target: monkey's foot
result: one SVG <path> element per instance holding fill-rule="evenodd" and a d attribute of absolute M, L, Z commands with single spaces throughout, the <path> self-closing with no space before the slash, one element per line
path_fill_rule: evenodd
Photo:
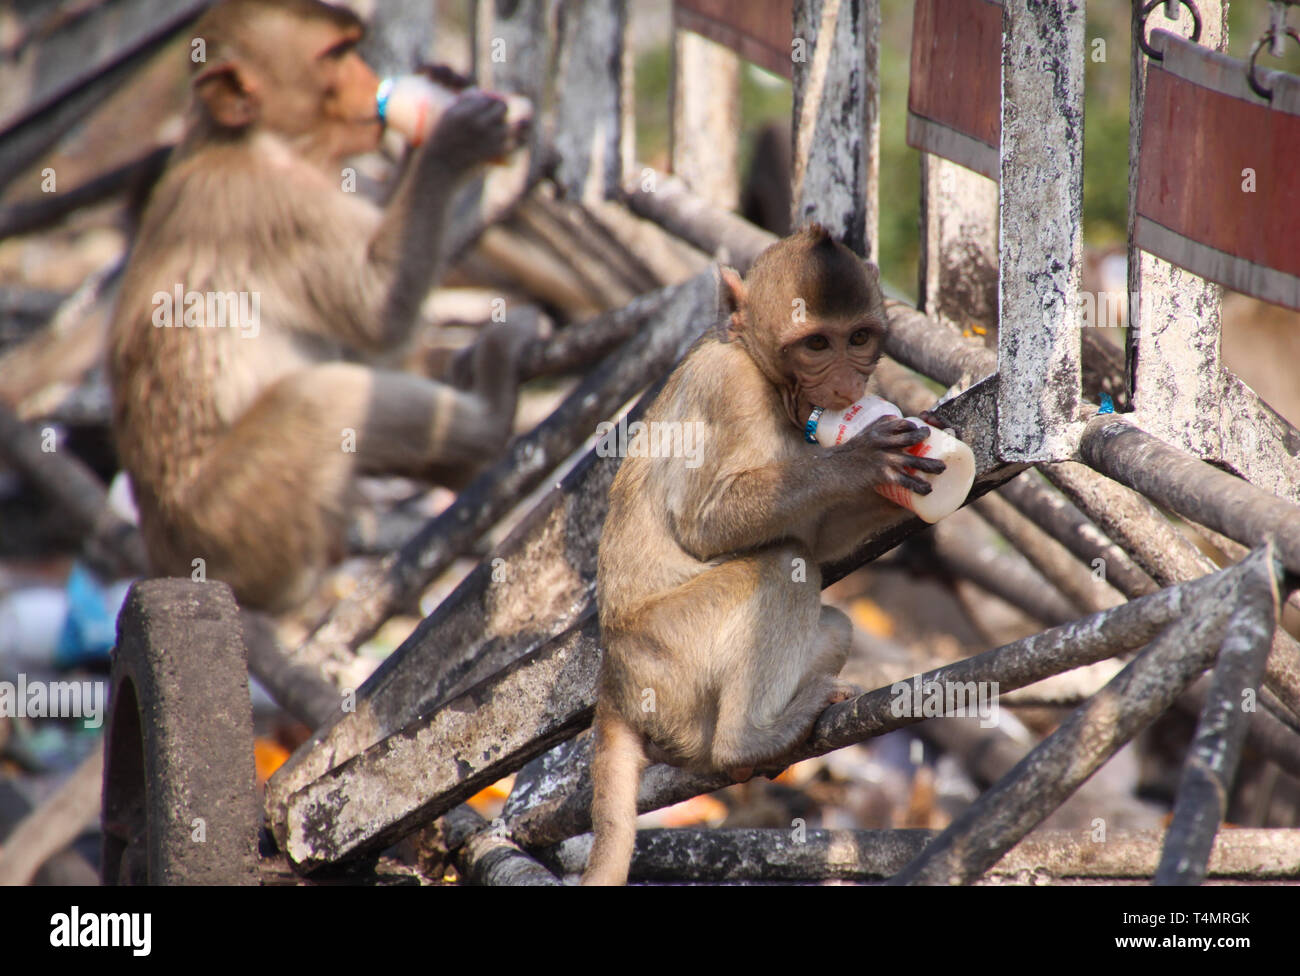
<path fill-rule="evenodd" d="M 487 403 L 487 412 L 496 422 L 498 429 L 496 438 L 484 438 L 483 447 L 491 454 L 504 448 L 512 432 L 516 409 L 521 360 L 528 345 L 538 334 L 538 322 L 533 319 L 529 321 L 493 323 L 484 330 L 474 348 L 474 378 L 472 390 Z"/>
<path fill-rule="evenodd" d="M 837 681 L 832 688 L 827 697 L 827 704 L 832 705 L 855 698 L 864 693 L 864 689 L 852 683 Z"/>
<path fill-rule="evenodd" d="M 534 315 L 519 321 L 510 321 L 491 324 L 484 329 L 478 341 L 489 349 L 492 362 L 500 364 L 498 368 L 515 372 L 524 350 L 529 343 L 540 336 L 543 331 L 538 320 Z"/>
<path fill-rule="evenodd" d="M 766 765 L 755 767 L 737 767 L 727 771 L 736 783 L 746 782 L 756 776 L 761 776 L 769 780 L 776 780 L 788 767 L 787 762 L 773 765 Z"/>

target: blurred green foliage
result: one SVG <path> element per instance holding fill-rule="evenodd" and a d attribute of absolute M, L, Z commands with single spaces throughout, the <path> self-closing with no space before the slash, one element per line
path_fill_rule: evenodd
<path fill-rule="evenodd" d="M 635 113 L 637 160 L 652 165 L 663 166 L 668 158 L 671 100 L 671 76 L 672 56 L 670 46 L 666 44 L 648 49 L 638 57 L 635 67 L 635 88 L 636 98 Z"/>

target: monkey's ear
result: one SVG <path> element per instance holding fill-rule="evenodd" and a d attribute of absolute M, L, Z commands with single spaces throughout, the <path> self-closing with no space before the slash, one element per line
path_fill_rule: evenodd
<path fill-rule="evenodd" d="M 733 338 L 743 330 L 745 310 L 747 303 L 747 293 L 743 280 L 736 270 L 727 266 L 722 266 L 720 270 L 721 278 L 725 288 L 727 305 L 730 312 L 727 329 L 728 334 Z"/>
<path fill-rule="evenodd" d="M 217 124 L 229 128 L 241 128 L 255 122 L 260 113 L 260 100 L 256 92 L 256 86 L 250 83 L 243 72 L 235 62 L 227 61 L 206 68 L 196 76 L 192 86 L 197 98 L 202 102 L 207 113 Z"/>

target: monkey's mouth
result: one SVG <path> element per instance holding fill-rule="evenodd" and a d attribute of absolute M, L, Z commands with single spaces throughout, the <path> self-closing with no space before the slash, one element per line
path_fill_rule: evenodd
<path fill-rule="evenodd" d="M 833 411 L 838 411 L 846 409 L 856 402 L 857 398 L 845 395 L 825 394 L 808 397 L 810 405 Z"/>

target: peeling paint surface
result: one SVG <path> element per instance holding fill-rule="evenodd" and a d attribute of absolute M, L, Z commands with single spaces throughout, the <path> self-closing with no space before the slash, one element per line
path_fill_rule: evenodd
<path fill-rule="evenodd" d="M 1006 0 L 1002 51 L 1003 83 L 999 248 L 999 454 L 1004 460 L 1027 461 L 1063 460 L 1071 456 L 1083 427 L 1079 419 L 1081 378 L 1078 294 L 1082 251 L 1083 80 L 1084 12 L 1082 3 Z"/>
<path fill-rule="evenodd" d="M 563 5 L 556 107 L 553 140 L 559 158 L 556 179 L 571 195 L 588 202 L 606 199 L 618 190 L 622 177 L 622 128 L 624 116 L 622 70 L 627 13 L 623 0 L 584 0 Z"/>
<path fill-rule="evenodd" d="M 879 81 L 877 76 L 880 10 L 878 0 L 796 0 L 794 11 L 795 37 L 807 40 L 808 61 L 794 63 L 794 117 L 796 121 L 793 172 L 792 226 L 796 228 L 816 219 L 854 251 L 873 260 L 878 256 Z"/>

